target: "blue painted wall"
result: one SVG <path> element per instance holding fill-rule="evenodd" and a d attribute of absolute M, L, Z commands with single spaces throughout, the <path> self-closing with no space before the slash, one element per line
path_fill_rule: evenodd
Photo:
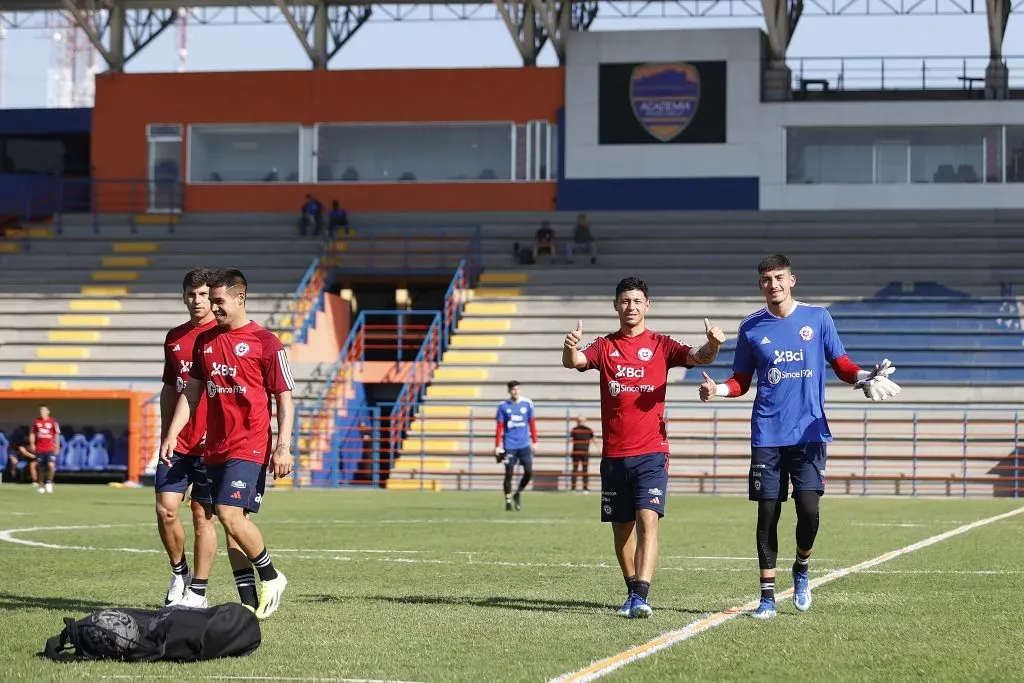
<path fill-rule="evenodd" d="M 565 112 L 563 107 L 558 114 L 558 174 L 557 209 L 565 211 L 639 211 L 645 210 L 724 211 L 759 210 L 759 179 L 754 177 L 694 178 L 631 178 L 565 179 Z"/>
<path fill-rule="evenodd" d="M 90 133 L 92 126 L 92 108 L 78 108 L 76 109 L 0 109 L 0 135 L 49 135 L 83 133 Z"/>

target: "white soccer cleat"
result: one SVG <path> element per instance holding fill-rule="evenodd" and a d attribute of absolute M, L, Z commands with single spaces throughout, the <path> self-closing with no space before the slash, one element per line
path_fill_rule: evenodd
<path fill-rule="evenodd" d="M 284 574 L 278 571 L 278 577 L 269 581 L 262 581 L 261 584 L 259 605 L 255 612 L 258 619 L 265 619 L 275 612 L 279 607 L 281 600 L 281 596 L 287 584 L 287 580 Z"/>
<path fill-rule="evenodd" d="M 37 488 L 37 492 L 40 494 L 45 494 L 46 492 L 45 487 L 43 486 L 38 486 Z"/>
<path fill-rule="evenodd" d="M 175 607 L 201 609 L 208 607 L 208 600 L 206 596 L 201 596 L 187 589 L 183 598 L 174 605 Z"/>
<path fill-rule="evenodd" d="M 45 493 L 52 494 L 53 492 L 53 484 L 51 483 L 46 483 L 44 488 L 45 492 Z"/>
<path fill-rule="evenodd" d="M 192 578 L 192 574 L 190 573 L 184 576 L 173 574 L 167 592 L 165 599 L 165 606 L 173 606 L 179 604 L 185 595 Z"/>

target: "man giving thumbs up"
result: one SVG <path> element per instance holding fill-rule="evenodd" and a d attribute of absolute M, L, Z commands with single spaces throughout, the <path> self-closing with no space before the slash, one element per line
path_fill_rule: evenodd
<path fill-rule="evenodd" d="M 628 589 L 628 598 L 616 614 L 628 618 L 648 618 L 654 613 L 647 599 L 658 553 L 658 521 L 664 515 L 668 481 L 668 445 L 664 415 L 668 369 L 675 367 L 691 367 L 712 363 L 725 339 L 724 333 L 705 319 L 707 341 L 699 350 L 671 338 L 645 329 L 645 316 L 651 305 L 646 283 L 630 276 L 617 283 L 614 304 L 620 323 L 619 330 L 579 347 L 583 334 L 582 320 L 565 336 L 562 366 L 582 371 L 599 369 L 603 445 L 600 471 L 602 484 L 601 521 L 611 523 L 617 558 Z"/>

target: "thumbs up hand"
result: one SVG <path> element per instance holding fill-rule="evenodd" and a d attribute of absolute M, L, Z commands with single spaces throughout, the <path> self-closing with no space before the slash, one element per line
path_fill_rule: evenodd
<path fill-rule="evenodd" d="M 725 343 L 726 337 L 724 331 L 720 328 L 716 326 L 712 326 L 708 318 L 704 318 L 704 322 L 706 331 L 706 335 L 709 342 L 718 346 L 720 346 Z"/>
<path fill-rule="evenodd" d="M 565 342 L 565 348 L 575 349 L 582 339 L 583 331 L 582 320 L 578 320 L 576 328 L 572 330 L 566 335 Z"/>
<path fill-rule="evenodd" d="M 713 379 L 705 372 L 702 372 L 704 380 L 699 387 L 699 397 L 702 402 L 707 402 L 716 396 L 716 388 L 717 386 Z"/>

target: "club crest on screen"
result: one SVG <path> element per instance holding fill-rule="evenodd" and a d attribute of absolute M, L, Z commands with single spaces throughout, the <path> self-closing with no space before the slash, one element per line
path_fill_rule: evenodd
<path fill-rule="evenodd" d="M 701 91 L 700 73 L 696 67 L 684 62 L 650 63 L 639 65 L 633 69 L 629 85 L 630 99 L 634 115 L 643 128 L 651 135 L 663 142 L 671 141 L 683 132 L 693 120 L 699 104 Z"/>

